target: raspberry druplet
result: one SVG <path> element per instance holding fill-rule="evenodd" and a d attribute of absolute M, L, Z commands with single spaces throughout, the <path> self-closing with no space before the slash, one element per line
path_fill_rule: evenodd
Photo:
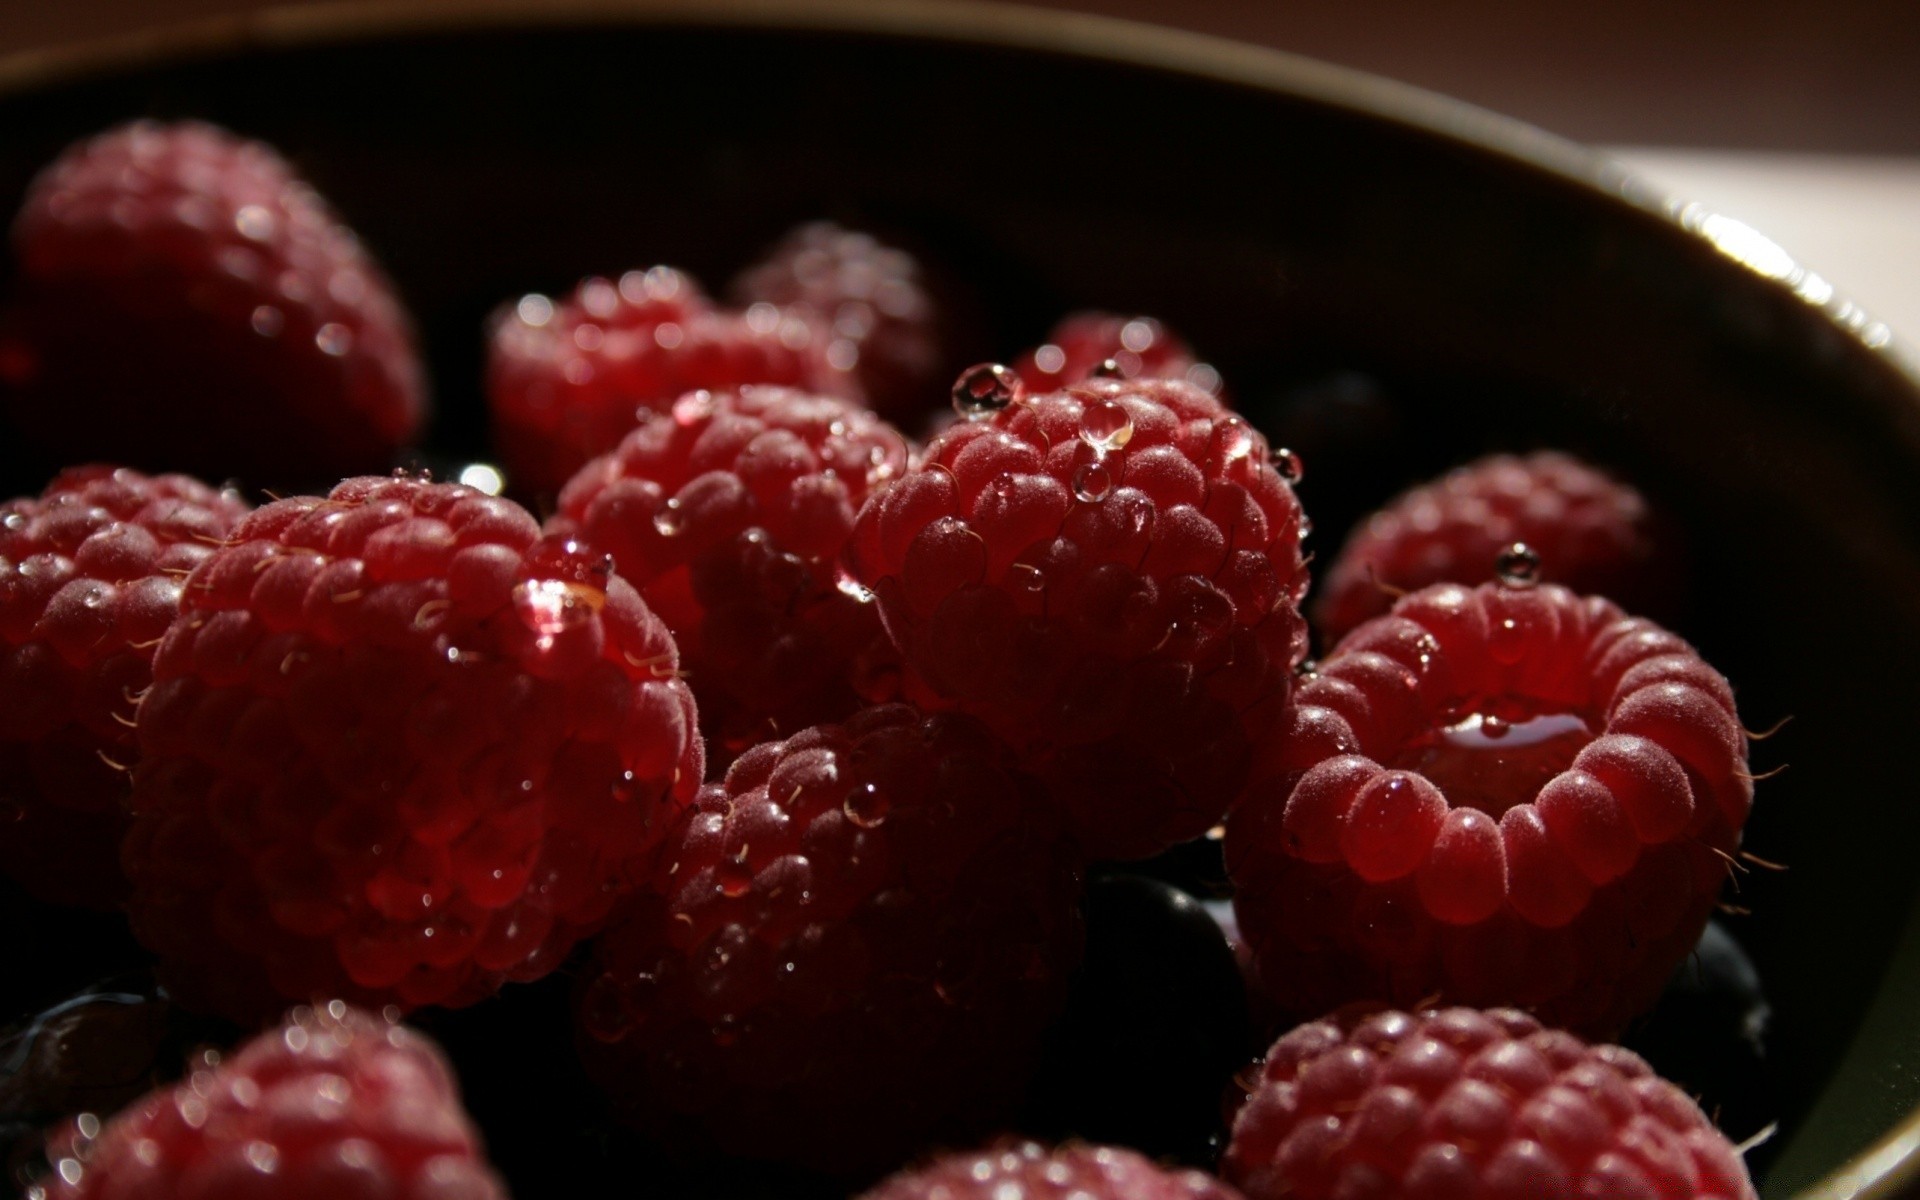
<path fill-rule="evenodd" d="M 911 470 L 867 501 L 849 544 L 850 573 L 876 596 L 884 623 L 906 662 L 908 693 L 924 704 L 971 712 L 1016 747 L 1071 813 L 1077 835 L 1094 857 L 1143 857 L 1207 831 L 1236 799 L 1255 748 L 1272 732 L 1306 642 L 1296 604 L 1307 583 L 1299 546 L 1302 511 L 1259 434 L 1212 396 L 1183 381 L 1099 379 L 1036 398 L 976 367 L 955 396 L 979 410 L 940 435 Z"/>
<path fill-rule="evenodd" d="M 120 903 L 126 887 L 118 862 L 131 767 L 137 756 L 132 714 L 150 682 L 154 648 L 177 612 L 184 578 L 221 544 L 249 508 L 238 496 L 180 475 L 149 477 L 127 469 L 93 466 L 63 471 L 40 496 L 0 503 L 0 869 L 43 900 L 104 910 Z"/>
<path fill-rule="evenodd" d="M 699 785 L 703 766 L 694 710 L 669 633 L 599 552 L 541 534 L 525 509 L 466 487 L 397 477 L 346 480 L 327 497 L 288 498 L 255 511 L 187 580 L 180 613 L 156 652 L 153 687 L 139 707 L 133 826 L 123 850 L 134 928 L 182 1003 L 248 1020 L 318 994 L 402 1007 L 475 1002 L 508 980 L 540 977 L 600 924 Z"/>
<path fill-rule="evenodd" d="M 1262 776 L 1229 822 L 1226 848 L 1241 928 L 1254 952 L 1263 984 L 1284 1008 L 1299 1015 L 1358 1000 L 1517 1005 L 1574 1031 L 1610 1035 L 1653 1002 L 1671 970 L 1693 947 L 1726 877 L 1753 797 L 1744 737 L 1728 683 L 1678 637 L 1599 598 L 1581 598 L 1559 586 L 1436 585 L 1401 599 L 1391 614 L 1358 627 L 1301 685 Z"/>
<path fill-rule="evenodd" d="M 863 1194 L 859 1200 L 1007 1200 L 1014 1195 L 1029 1200 L 1241 1200 L 1233 1188 L 1202 1172 L 1165 1167 L 1140 1154 L 1122 1147 L 1071 1143 L 1052 1148 L 1030 1141 L 1005 1140 L 971 1153 L 948 1153 L 922 1166 L 899 1172 Z"/>
<path fill-rule="evenodd" d="M 588 464 L 563 490 L 550 533 L 582 537 L 613 555 L 618 573 L 633 584 L 674 634 L 710 741 L 709 769 L 717 771 L 753 744 L 849 716 L 898 672 L 873 603 L 838 584 L 838 561 L 857 512 L 871 490 L 908 469 L 909 444 L 891 425 L 850 401 L 766 386 L 682 396 L 667 413 L 647 414 L 615 451 Z"/>

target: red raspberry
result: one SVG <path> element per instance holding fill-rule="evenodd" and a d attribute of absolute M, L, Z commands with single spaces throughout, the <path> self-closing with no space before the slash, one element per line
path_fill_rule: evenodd
<path fill-rule="evenodd" d="M 460 1005 L 553 969 L 576 942 L 595 930 L 702 778 L 695 712 L 668 633 L 624 580 L 608 576 L 603 556 L 548 538 L 519 506 L 464 487 L 396 477 L 346 480 L 327 498 L 293 498 L 258 509 L 188 581 L 181 614 L 156 653 L 153 687 L 137 714 L 143 761 L 135 773 L 134 823 L 124 849 L 133 924 L 181 1002 L 244 1019 L 312 995 L 341 995 L 369 1003 Z"/>
<path fill-rule="evenodd" d="M 0 373 L 10 422 L 59 458 L 96 457 L 218 476 L 239 470 L 257 483 L 291 483 L 384 467 L 419 431 L 426 413 L 425 385 L 411 325 L 384 274 L 325 202 L 271 148 L 199 122 L 165 125 L 142 121 L 112 130 L 71 148 L 34 181 L 12 231 L 19 270 L 17 294 L 0 341 Z"/>
<path fill-rule="evenodd" d="M 726 1153 L 841 1171 L 883 1168 L 943 1134 L 976 1135 L 1007 1117 L 1033 1062 L 1041 1029 L 1060 1009 L 1080 946 L 1078 863 L 1068 842 L 1000 745 L 976 722 L 890 704 L 750 750 L 698 802 L 662 848 L 651 884 L 600 940 L 579 1009 L 586 1066 L 635 1123 L 658 1138 L 711 1143 Z"/>
<path fill-rule="evenodd" d="M 752 383 L 783 384 L 858 398 L 854 377 L 829 362 L 826 331 L 803 316 L 767 307 L 741 314 L 716 309 L 691 278 L 669 267 L 627 272 L 616 281 L 596 277 L 583 280 L 570 298 L 557 303 L 534 293 L 499 311 L 491 322 L 487 384 L 496 446 L 515 485 L 532 493 L 552 493 L 593 457 L 611 451 L 636 424 L 638 410 L 663 411 L 689 390 L 729 389 Z"/>
<path fill-rule="evenodd" d="M 1349 538 L 1327 574 L 1313 606 L 1314 621 L 1330 645 L 1364 621 L 1388 612 L 1395 595 L 1444 581 L 1472 585 L 1493 579 L 1500 554 L 1514 543 L 1523 543 L 1538 556 L 1540 577 L 1583 594 L 1605 595 L 1633 612 L 1646 611 L 1671 590 L 1670 557 L 1657 553 L 1664 531 L 1656 531 L 1650 509 L 1637 491 L 1567 454 L 1545 450 L 1522 457 L 1499 455 L 1481 459 L 1402 495 L 1367 520 Z"/>
<path fill-rule="evenodd" d="M 850 569 L 878 598 L 883 618 L 911 673 L 911 695 L 978 715 L 1025 755 L 1072 814 L 1078 836 L 1093 857 L 1143 857 L 1207 831 L 1233 802 L 1246 778 L 1250 755 L 1278 717 L 1306 636 L 1295 606 L 1307 583 L 1299 548 L 1301 509 L 1256 431 L 1193 385 L 1174 381 L 1096 381 L 1009 404 L 985 419 L 954 425 L 931 444 L 922 463 L 867 502 L 850 543 Z M 960 393 L 986 374 L 976 368 Z"/>
<path fill-rule="evenodd" d="M 1217 370 L 1197 360 L 1185 340 L 1152 317 L 1128 317 L 1089 310 L 1064 317 L 1049 333 L 1047 342 L 1024 355 L 1014 367 L 1028 391 L 1041 394 L 1104 375 L 1126 379 L 1184 379 L 1209 393 L 1218 394 L 1222 386 Z"/>
<path fill-rule="evenodd" d="M 1274 999 L 1297 1015 L 1356 1000 L 1518 1005 L 1568 1029 L 1607 1035 L 1653 1003 L 1672 969 L 1693 948 L 1721 887 L 1752 800 L 1745 739 L 1728 684 L 1681 639 L 1598 598 L 1580 599 L 1562 587 L 1436 585 L 1399 600 L 1391 614 L 1355 629 L 1297 690 L 1273 777 L 1253 787 L 1229 823 L 1226 851 L 1241 926 Z"/>
<path fill-rule="evenodd" d="M 765 260 L 742 273 L 730 290 L 742 307 L 763 304 L 806 314 L 832 331 L 827 353 L 833 364 L 855 372 L 870 406 L 892 418 L 904 421 L 940 403 L 945 360 L 940 333 L 941 319 L 918 264 L 908 252 L 883 244 L 870 235 L 822 221 L 805 224 L 791 231 Z"/>
<path fill-rule="evenodd" d="M 64 471 L 38 498 L 0 503 L 0 822 L 0 868 L 36 895 L 54 903 L 100 908 L 116 907 L 126 890 L 118 861 L 130 767 L 136 754 L 131 717 L 150 680 L 153 649 L 177 612 L 183 578 L 218 546 L 249 508 L 239 497 L 179 475 L 150 478 L 129 470 L 97 466 Z"/>
<path fill-rule="evenodd" d="M 319 1007 L 294 1009 L 283 1025 L 258 1036 L 226 1060 L 211 1051 L 186 1082 L 150 1093 L 100 1127 L 87 1116 L 49 1149 L 56 1172 L 27 1195 L 45 1200 L 231 1200 L 265 1197 L 306 1200 L 375 1196 L 403 1200 L 506 1200 L 506 1190 L 484 1158 L 479 1137 L 461 1106 L 452 1072 L 433 1043 L 404 1027 L 336 1001 Z"/>
<path fill-rule="evenodd" d="M 1238 1115 L 1220 1170 L 1252 1200 L 1421 1200 L 1426 1197 L 1477 1200 L 1754 1200 L 1755 1193 L 1739 1153 L 1682 1091 L 1654 1074 L 1640 1057 L 1615 1045 L 1590 1046 L 1517 1011 L 1456 1008 L 1412 1013 L 1357 1009 L 1296 1028 L 1271 1047 L 1257 1085 Z"/>
<path fill-rule="evenodd" d="M 752 745 L 815 724 L 842 719 L 862 705 L 853 680 L 881 668 L 893 658 L 874 606 L 836 586 L 836 565 L 858 510 L 873 487 L 905 471 L 910 448 L 887 423 L 851 402 L 774 387 L 750 387 L 735 393 L 689 392 L 666 414 L 648 414 L 617 450 L 590 463 L 566 487 L 548 532 L 581 537 L 612 554 L 618 569 L 674 633 L 716 758 L 730 759 Z"/>
<path fill-rule="evenodd" d="M 859 1200 L 1003 1200 L 1012 1195 L 1028 1200 L 1241 1200 L 1232 1188 L 1201 1171 L 1166 1168 L 1133 1151 L 1117 1147 L 1068 1143 L 1052 1150 L 1032 1141 L 1004 1141 L 975 1152 L 948 1154 L 918 1168 L 898 1173 L 866 1192 Z"/>

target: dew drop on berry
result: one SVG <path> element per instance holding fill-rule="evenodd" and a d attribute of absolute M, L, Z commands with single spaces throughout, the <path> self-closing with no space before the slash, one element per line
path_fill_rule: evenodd
<path fill-rule="evenodd" d="M 866 782 L 853 789 L 843 802 L 842 809 L 845 816 L 854 825 L 863 829 L 873 829 L 883 824 L 890 809 L 890 802 L 874 782 Z"/>
<path fill-rule="evenodd" d="M 1112 489 L 1111 473 L 1104 464 L 1097 462 L 1084 464 L 1076 470 L 1073 481 L 1075 497 L 1084 503 L 1097 503 L 1105 499 Z"/>
<path fill-rule="evenodd" d="M 457 481 L 461 484 L 491 496 L 499 496 L 505 487 L 505 478 L 500 469 L 494 465 L 482 462 L 476 462 L 462 466 L 457 475 Z"/>
<path fill-rule="evenodd" d="M 874 602 L 875 594 L 846 571 L 840 570 L 837 575 L 835 583 L 837 591 L 861 604 L 869 604 Z"/>
<path fill-rule="evenodd" d="M 959 416 L 969 421 L 984 420 L 1018 400 L 1021 388 L 1017 374 L 1005 365 L 994 363 L 980 363 L 963 371 L 954 384 L 951 395 L 954 409 Z"/>
<path fill-rule="evenodd" d="M 1540 581 L 1540 558 L 1537 552 L 1523 542 L 1515 542 L 1501 551 L 1496 560 L 1496 571 L 1499 581 L 1506 586 L 1516 588 L 1528 588 Z"/>
<path fill-rule="evenodd" d="M 1275 469 L 1289 485 L 1297 485 L 1304 479 L 1304 465 L 1300 456 L 1290 448 L 1280 447 L 1272 450 L 1271 461 Z"/>
<path fill-rule="evenodd" d="M 325 354 L 332 357 L 340 357 L 346 355 L 353 346 L 353 333 L 347 326 L 337 322 L 330 322 L 321 326 L 314 338 L 316 346 Z"/>
<path fill-rule="evenodd" d="M 254 308 L 250 317 L 250 326 L 258 336 L 268 338 L 276 337 L 284 328 L 284 315 L 280 309 L 271 305 L 259 305 Z"/>
<path fill-rule="evenodd" d="M 1126 373 L 1120 361 L 1116 358 L 1106 358 L 1089 371 L 1089 377 L 1097 379 L 1120 379 L 1125 377 Z"/>
<path fill-rule="evenodd" d="M 663 537 L 676 537 L 685 529 L 686 518 L 679 498 L 669 498 L 657 509 L 653 517 L 653 525 L 657 533 Z"/>
<path fill-rule="evenodd" d="M 26 527 L 27 519 L 22 513 L 8 513 L 0 525 L 4 525 L 5 529 L 11 532 L 16 532 Z"/>
<path fill-rule="evenodd" d="M 1102 399 L 1087 405 L 1082 414 L 1078 433 L 1081 440 L 1101 456 L 1124 448 L 1134 433 L 1133 419 L 1125 406 L 1113 400 Z"/>
<path fill-rule="evenodd" d="M 1014 586 L 1024 591 L 1037 593 L 1045 590 L 1047 582 L 1045 570 L 1036 564 L 1020 562 L 1010 564 L 1008 578 Z"/>

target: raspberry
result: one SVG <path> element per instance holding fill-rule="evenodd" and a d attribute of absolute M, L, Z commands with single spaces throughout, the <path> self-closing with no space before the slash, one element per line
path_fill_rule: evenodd
<path fill-rule="evenodd" d="M 1217 370 L 1197 360 L 1185 340 L 1152 317 L 1126 317 L 1092 310 L 1066 316 L 1049 332 L 1047 342 L 1020 358 L 1014 369 L 1029 392 L 1044 393 L 1106 375 L 1126 379 L 1184 379 L 1206 392 L 1218 394 L 1222 385 Z"/>
<path fill-rule="evenodd" d="M 1120 1147 L 1068 1144 L 1050 1150 L 1036 1142 L 1006 1140 L 972 1153 L 951 1153 L 923 1166 L 894 1175 L 865 1193 L 859 1200 L 1004 1200 L 1011 1195 L 1030 1200 L 1241 1200 L 1233 1188 L 1199 1171 L 1165 1168 L 1135 1152 Z"/>
<path fill-rule="evenodd" d="M 762 261 L 738 276 L 730 290 L 742 307 L 764 304 L 806 315 L 832 332 L 827 352 L 831 362 L 856 374 L 869 405 L 892 418 L 905 421 L 938 402 L 945 357 L 939 333 L 943 322 L 917 262 L 905 251 L 883 244 L 870 235 L 823 221 L 797 226 Z"/>
<path fill-rule="evenodd" d="M 1272 1046 L 1254 1090 L 1239 1114 L 1220 1168 L 1251 1200 L 1448 1197 L 1464 1200 L 1754 1200 L 1755 1192 L 1738 1152 L 1682 1091 L 1654 1075 L 1639 1056 L 1613 1045 L 1589 1045 L 1515 1010 L 1454 1008 L 1411 1013 L 1354 1009 L 1296 1028 Z"/>
<path fill-rule="evenodd" d="M 1545 450 L 1522 457 L 1498 455 L 1476 461 L 1397 498 L 1355 530 L 1324 577 L 1323 588 L 1311 607 L 1315 623 L 1330 645 L 1362 622 L 1389 611 L 1394 595 L 1444 581 L 1472 585 L 1493 579 L 1500 553 L 1518 541 L 1538 555 L 1540 577 L 1583 594 L 1605 595 L 1634 613 L 1657 607 L 1670 587 L 1671 556 L 1659 553 L 1665 530 L 1658 530 L 1646 502 L 1637 491 L 1567 454 Z"/>
<path fill-rule="evenodd" d="M 1295 605 L 1307 582 L 1299 548 L 1301 509 L 1256 431 L 1195 386 L 1182 382 L 1097 380 L 1015 403 L 943 432 L 911 471 L 867 501 L 849 544 L 850 570 L 877 597 L 883 619 L 910 672 L 908 695 L 978 715 L 1021 751 L 1072 814 L 1077 834 L 1093 857 L 1143 857 L 1208 830 L 1233 802 L 1245 780 L 1252 748 L 1274 727 L 1306 639 Z M 1016 396 L 982 384 L 982 409 Z M 957 389 L 964 405 L 987 372 L 975 371 Z"/>
<path fill-rule="evenodd" d="M 300 483 L 383 466 L 418 433 L 426 413 L 425 385 L 411 324 L 385 276 L 326 203 L 271 148 L 199 122 L 165 125 L 142 121 L 114 129 L 71 148 L 34 181 L 12 231 L 20 277 L 0 341 L 0 376 L 9 421 L 59 459 L 93 458 L 221 476 L 238 470 L 259 483 Z"/>
<path fill-rule="evenodd" d="M 26 1194 L 33 1200 L 95 1200 L 110 1197 L 227 1200 L 265 1196 L 295 1198 L 378 1196 L 402 1200 L 506 1200 L 506 1191 L 484 1159 L 478 1136 L 460 1105 L 452 1072 L 432 1042 L 392 1022 L 337 1002 L 292 1011 L 282 1026 L 262 1034 L 225 1060 L 211 1051 L 186 1082 L 151 1093 L 100 1127 L 87 1117 L 51 1148 L 56 1172 Z"/>
<path fill-rule="evenodd" d="M 711 745 L 710 770 L 758 742 L 852 714 L 862 704 L 853 679 L 881 669 L 892 656 L 875 608 L 836 586 L 836 565 L 855 515 L 871 488 L 905 471 L 909 445 L 890 425 L 850 402 L 774 387 L 751 387 L 736 393 L 690 392 L 667 414 L 647 414 L 615 451 L 588 464 L 564 489 L 550 533 L 580 536 L 613 555 L 619 573 L 635 586 L 676 637 Z"/>
<path fill-rule="evenodd" d="M 1297 1015 L 1356 1000 L 1517 1005 L 1572 1030 L 1608 1035 L 1649 1006 L 1700 934 L 1726 874 L 1753 797 L 1744 737 L 1728 683 L 1679 638 L 1598 598 L 1580 598 L 1559 586 L 1437 585 L 1400 599 L 1390 615 L 1360 626 L 1298 687 L 1271 778 L 1254 786 L 1229 823 L 1225 849 L 1240 921 L 1273 998 Z"/>
<path fill-rule="evenodd" d="M 604 557 L 558 539 L 541 540 L 534 519 L 518 506 L 465 487 L 399 478 L 346 480 L 329 497 L 282 500 L 258 510 L 188 579 L 180 615 L 157 650 L 153 687 L 140 707 L 133 825 L 124 848 L 133 925 L 181 1002 L 247 1020 L 288 1001 L 332 994 L 371 1004 L 463 1004 L 552 969 L 577 941 L 594 931 L 697 786 L 703 770 L 692 697 L 679 677 L 671 637 L 627 583 L 607 574 Z"/>
<path fill-rule="evenodd" d="M 117 856 L 126 827 L 127 768 L 136 757 L 131 715 L 150 681 L 153 649 L 177 611 L 184 576 L 212 553 L 249 507 L 238 497 L 182 476 L 147 477 L 130 470 L 97 466 L 67 470 L 37 498 L 0 503 L 0 818 L 8 826 L 0 842 L 0 868 L 43 900 L 98 909 L 116 906 L 126 891 Z"/>
<path fill-rule="evenodd" d="M 612 450 L 636 423 L 636 410 L 663 411 L 682 395 L 696 389 L 724 390 L 754 383 L 793 385 L 824 393 L 858 397 L 858 385 L 850 374 L 832 364 L 825 329 L 801 315 L 766 306 L 739 313 L 716 309 L 691 278 L 669 267 L 627 272 L 616 281 L 595 277 L 582 281 L 571 297 L 558 303 L 533 293 L 497 313 L 492 319 L 486 384 L 497 446 L 511 479 L 528 492 L 551 494 L 592 458 Z"/>
<path fill-rule="evenodd" d="M 1063 834 L 987 730 L 963 717 L 888 705 L 751 750 L 734 763 L 723 784 L 709 785 L 660 852 L 651 883 L 599 941 L 579 1012 L 586 1066 L 635 1124 L 659 1138 L 839 1172 L 885 1168 L 941 1134 L 976 1135 L 1007 1117 L 1029 1069 L 1041 1029 L 1063 1005 L 1068 975 L 1079 955 L 1079 864 Z"/>

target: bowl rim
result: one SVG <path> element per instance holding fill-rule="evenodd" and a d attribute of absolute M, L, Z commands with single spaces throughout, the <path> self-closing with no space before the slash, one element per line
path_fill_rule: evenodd
<path fill-rule="evenodd" d="M 281 0 L 250 11 L 167 22 L 145 29 L 0 54 L 0 98 L 143 68 L 271 50 L 326 47 L 399 36 L 521 29 L 563 29 L 614 25 L 836 33 L 1014 48 L 1151 69 L 1266 92 L 1277 92 L 1421 131 L 1602 194 L 1697 239 L 1819 312 L 1855 347 L 1902 380 L 1913 401 L 1920 402 L 1920 362 L 1895 334 L 1754 228 L 1648 182 L 1601 152 L 1519 120 L 1428 89 L 1282 50 L 1127 19 L 986 0 L 409 0 L 323 0 L 294 4 Z M 1799 1194 L 1794 1200 L 1893 1200 L 1920 1191 L 1920 1106 L 1871 1144 Z"/>

